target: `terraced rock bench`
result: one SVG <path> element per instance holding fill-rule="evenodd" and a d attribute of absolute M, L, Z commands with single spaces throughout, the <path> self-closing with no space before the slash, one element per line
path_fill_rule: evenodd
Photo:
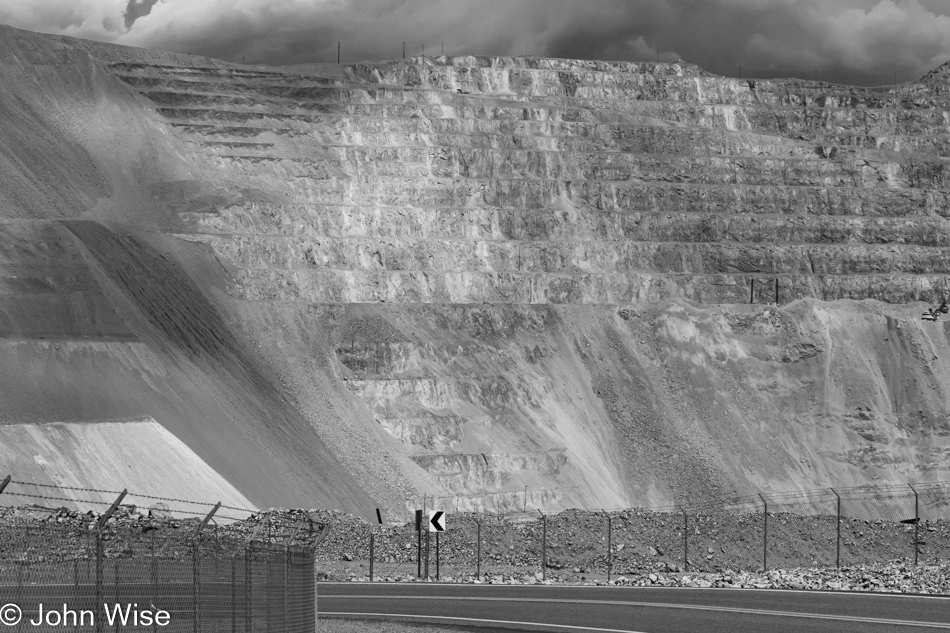
<path fill-rule="evenodd" d="M 191 158 L 234 187 L 266 193 L 262 202 L 244 201 L 181 215 L 180 239 L 205 243 L 236 272 L 230 295 L 251 302 L 291 306 L 320 315 L 335 342 L 336 371 L 386 430 L 456 503 L 477 510 L 511 506 L 522 487 L 564 491 L 542 499 L 553 505 L 622 503 L 623 460 L 667 461 L 691 472 L 719 472 L 715 466 L 684 462 L 675 452 L 649 456 L 639 447 L 681 433 L 659 428 L 656 402 L 622 425 L 610 399 L 614 389 L 592 364 L 605 353 L 585 349 L 580 339 L 625 350 L 610 332 L 643 305 L 678 298 L 703 304 L 787 304 L 800 300 L 876 299 L 887 302 L 937 301 L 948 293 L 950 193 L 948 67 L 941 67 L 915 83 L 881 88 L 856 88 L 802 80 L 740 80 L 718 77 L 688 64 L 582 62 L 572 60 L 441 57 L 347 66 L 338 73 L 121 62 L 110 70 L 150 102 Z M 584 422 L 589 416 L 609 417 L 614 427 Z M 487 471 L 478 454 L 507 465 Z M 564 375 L 588 372 L 574 387 Z"/>

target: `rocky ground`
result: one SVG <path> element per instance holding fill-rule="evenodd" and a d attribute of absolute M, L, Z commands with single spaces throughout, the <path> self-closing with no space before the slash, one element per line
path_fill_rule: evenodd
<path fill-rule="evenodd" d="M 604 574 L 577 577 L 550 573 L 543 577 L 540 571 L 511 570 L 507 573 L 487 573 L 480 576 L 443 576 L 439 581 L 496 584 L 547 584 L 566 583 L 591 585 L 689 587 L 700 588 L 736 588 L 824 590 L 935 594 L 950 594 L 950 564 L 915 565 L 900 561 L 842 568 L 816 568 L 772 569 L 765 573 L 727 570 L 713 573 L 699 572 L 657 572 L 645 574 L 639 573 L 617 576 L 607 580 Z M 417 580 L 413 575 L 377 578 L 378 582 L 413 582 Z M 369 581 L 368 576 L 349 578 L 353 581 Z"/>
<path fill-rule="evenodd" d="M 898 522 L 842 519 L 840 557 L 836 545 L 835 517 L 815 517 L 770 513 L 767 551 L 763 552 L 763 515 L 715 513 L 688 517 L 688 533 L 684 536 L 684 517 L 680 514 L 630 510 L 610 514 L 610 566 L 613 575 L 659 572 L 664 573 L 694 572 L 715 573 L 730 570 L 762 570 L 764 552 L 768 568 L 834 567 L 838 559 L 843 568 L 913 558 L 914 526 Z M 547 517 L 506 517 L 466 514 L 450 514 L 448 529 L 440 538 L 440 566 L 449 573 L 473 574 L 477 569 L 479 551 L 482 570 L 496 567 L 540 571 L 542 542 L 546 540 L 546 566 L 548 573 L 575 580 L 607 572 L 608 520 L 606 514 L 572 510 Z M 360 576 L 360 565 L 368 565 L 370 536 L 372 532 L 376 568 L 415 564 L 416 536 L 412 525 L 373 526 L 343 514 L 321 518 L 332 524 L 328 535 L 317 548 L 318 558 L 333 577 Z M 936 563 L 950 556 L 950 524 L 945 521 L 921 521 L 919 562 Z M 430 538 L 430 557 L 434 566 L 435 540 Z"/>
<path fill-rule="evenodd" d="M 543 519 L 464 514 L 449 516 L 449 531 L 439 536 L 439 581 L 503 584 L 572 583 L 644 586 L 734 587 L 950 593 L 950 522 L 926 521 L 919 527 L 921 550 L 915 566 L 911 547 L 915 526 L 886 521 L 841 520 L 841 570 L 835 568 L 834 518 L 769 514 L 768 571 L 762 572 L 762 515 L 723 513 L 690 517 L 687 560 L 683 564 L 683 516 L 669 513 L 630 511 L 610 514 L 610 577 L 607 566 L 607 515 L 572 510 Z M 241 521 L 207 527 L 201 546 L 208 552 L 242 547 L 246 542 L 315 546 L 318 579 L 368 581 L 372 534 L 374 581 L 416 581 L 416 535 L 413 524 L 378 526 L 341 512 L 292 510 L 264 511 Z M 100 514 L 26 506 L 0 509 L 0 528 L 3 532 L 0 559 L 6 562 L 46 563 L 92 555 L 92 540 Z M 144 548 L 157 541 L 164 556 L 184 556 L 200 520 L 175 518 L 161 502 L 148 509 L 122 505 L 105 525 L 105 558 L 126 558 L 147 554 Z M 435 539 L 429 539 L 429 577 L 436 578 Z M 546 543 L 546 567 L 541 566 L 542 542 Z"/>

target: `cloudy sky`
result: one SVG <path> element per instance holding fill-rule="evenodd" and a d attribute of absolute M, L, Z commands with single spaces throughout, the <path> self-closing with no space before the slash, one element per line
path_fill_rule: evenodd
<path fill-rule="evenodd" d="M 950 0 L 156 0 L 1 0 L 0 22 L 26 29 L 179 52 L 201 54 L 237 62 L 277 64 L 336 61 L 337 41 L 342 42 L 342 62 L 401 57 L 404 40 L 408 55 L 441 53 L 488 55 L 524 55 L 640 61 L 684 59 L 719 74 L 745 77 L 802 76 L 862 85 L 878 85 L 913 80 L 950 58 Z"/>

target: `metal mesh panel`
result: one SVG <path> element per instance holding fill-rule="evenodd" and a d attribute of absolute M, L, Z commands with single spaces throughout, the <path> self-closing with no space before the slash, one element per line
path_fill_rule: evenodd
<path fill-rule="evenodd" d="M 920 518 L 931 521 L 942 520 L 950 520 L 950 486 L 944 483 L 932 483 L 928 484 L 917 484 L 913 486 L 919 496 L 919 510 Z"/>
<path fill-rule="evenodd" d="M 478 562 L 480 530 L 473 514 L 452 514 L 452 522 L 447 526 L 447 530 L 439 536 L 439 571 L 441 580 L 452 579 L 456 580 L 475 577 L 478 571 Z"/>
<path fill-rule="evenodd" d="M 837 491 L 841 498 L 841 516 L 864 520 L 882 520 L 901 521 L 915 518 L 915 501 L 913 491 L 907 486 L 880 486 L 870 490 L 863 488 L 844 489 Z"/>
<path fill-rule="evenodd" d="M 677 546 L 682 540 L 676 533 L 676 526 L 681 523 L 681 517 L 664 513 L 654 513 L 643 510 L 628 510 L 611 513 L 611 571 L 613 577 L 628 576 L 646 572 L 667 570 L 667 565 L 677 565 L 681 563 L 681 553 Z"/>
<path fill-rule="evenodd" d="M 419 569 L 417 560 L 419 543 L 418 534 L 414 529 L 413 524 L 395 527 L 380 527 L 375 532 L 373 552 L 373 559 L 374 567 L 373 572 L 374 580 L 380 580 L 411 577 L 416 577 Z"/>
<path fill-rule="evenodd" d="M 39 631 L 78 627 L 102 633 L 133 627 L 144 630 L 197 633 L 246 633 L 263 630 L 285 633 L 310 633 L 314 631 L 315 595 L 312 548 L 305 545 L 282 545 L 252 542 L 218 534 L 213 525 L 199 533 L 198 520 L 180 521 L 166 517 L 150 520 L 128 514 L 105 523 L 73 512 L 32 507 L 6 514 L 0 524 L 0 605 L 16 605 L 21 617 L 13 624 L 14 610 L 7 609 L 3 615 L 11 618 L 6 631 Z"/>
<path fill-rule="evenodd" d="M 769 512 L 769 535 L 766 559 L 770 568 L 822 567 L 835 566 L 837 562 L 837 519 L 838 497 L 830 490 L 818 490 L 762 495 L 763 506 L 767 504 Z"/>
<path fill-rule="evenodd" d="M 694 522 L 698 533 L 692 539 L 697 544 L 696 567 L 704 571 L 749 570 L 760 569 L 766 564 L 763 558 L 764 540 L 764 519 L 761 509 L 757 512 L 746 511 L 739 513 L 708 513 L 706 517 L 698 516 Z M 702 522 L 703 517 L 708 521 Z"/>

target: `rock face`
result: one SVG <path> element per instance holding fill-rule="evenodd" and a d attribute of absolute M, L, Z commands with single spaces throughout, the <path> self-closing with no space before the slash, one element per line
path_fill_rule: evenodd
<path fill-rule="evenodd" d="M 24 192 L 3 202 L 3 218 L 59 218 L 84 206 L 86 219 L 145 229 L 200 285 L 215 271 L 210 295 L 221 321 L 204 323 L 211 342 L 219 335 L 234 358 L 266 368 L 252 383 L 293 407 L 376 502 L 391 509 L 419 506 L 423 493 L 445 509 L 502 511 L 579 506 L 592 508 L 664 503 L 754 487 L 784 489 L 945 476 L 947 472 L 950 352 L 942 324 L 918 321 L 922 305 L 944 298 L 950 266 L 950 116 L 947 111 L 947 66 L 907 85 L 867 89 L 796 80 L 753 81 L 717 77 L 688 64 L 618 63 L 544 59 L 441 57 L 349 66 L 251 67 L 7 31 L 11 39 L 46 56 L 62 50 L 58 65 L 85 64 L 123 100 L 144 137 L 136 158 L 157 166 L 110 190 L 67 187 L 80 197 L 39 210 Z M 163 330 L 170 346 L 188 345 L 188 333 Z M 114 158 L 93 146 L 89 170 Z M 37 167 L 11 167 L 25 183 Z M 71 163 L 48 172 L 78 173 Z"/>

